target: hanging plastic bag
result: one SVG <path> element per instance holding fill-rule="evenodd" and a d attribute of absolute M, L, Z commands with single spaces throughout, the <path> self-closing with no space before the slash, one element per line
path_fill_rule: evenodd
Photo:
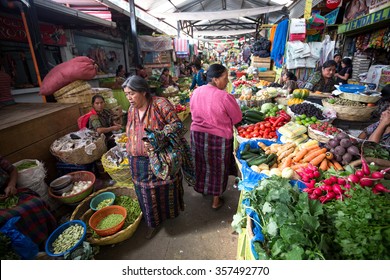
<path fill-rule="evenodd" d="M 8 220 L 4 226 L 0 228 L 0 232 L 8 236 L 11 240 L 13 250 L 24 260 L 28 260 L 35 259 L 39 251 L 38 245 L 33 242 L 29 237 L 23 234 L 17 229 L 16 224 L 20 218 L 19 216 L 12 218 Z"/>

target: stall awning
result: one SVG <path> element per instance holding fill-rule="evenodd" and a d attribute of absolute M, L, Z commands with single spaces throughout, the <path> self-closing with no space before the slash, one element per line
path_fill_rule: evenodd
<path fill-rule="evenodd" d="M 360 17 L 343 24 L 338 27 L 338 34 L 345 33 L 348 35 L 352 35 L 358 33 L 364 32 L 376 28 L 382 28 L 380 27 L 386 28 L 388 23 L 390 23 L 390 7 L 388 7 L 383 9 Z"/>

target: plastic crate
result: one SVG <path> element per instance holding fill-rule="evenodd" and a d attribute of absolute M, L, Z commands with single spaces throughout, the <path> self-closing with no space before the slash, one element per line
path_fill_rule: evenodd
<path fill-rule="evenodd" d="M 62 162 L 57 162 L 56 164 L 57 172 L 57 176 L 59 177 L 67 174 L 72 172 L 79 171 L 88 171 L 92 172 L 96 174 L 96 166 L 94 162 L 89 164 L 80 165 L 70 164 Z"/>

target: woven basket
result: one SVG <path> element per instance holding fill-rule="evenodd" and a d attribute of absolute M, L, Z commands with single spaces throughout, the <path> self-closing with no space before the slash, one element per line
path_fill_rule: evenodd
<path fill-rule="evenodd" d="M 339 95 L 340 99 L 341 98 L 364 103 L 375 103 L 381 99 L 381 96 L 369 96 L 357 94 L 347 93 L 344 92 Z"/>
<path fill-rule="evenodd" d="M 322 99 L 322 103 L 324 107 L 330 108 L 336 111 L 337 115 L 337 118 L 341 120 L 356 121 L 368 121 L 371 117 L 371 113 L 375 111 L 377 108 L 377 106 L 373 107 L 358 107 L 344 106 L 332 104 L 329 103 Z"/>
<path fill-rule="evenodd" d="M 122 195 L 129 196 L 137 201 L 137 197 L 134 189 L 127 187 L 119 186 L 115 186 L 106 188 L 92 194 L 83 200 L 76 208 L 73 212 L 71 216 L 70 220 L 78 219 L 83 220 L 87 225 L 89 218 L 93 215 L 94 211 L 90 209 L 90 203 L 93 198 L 97 195 L 103 192 L 109 191 L 114 193 L 117 197 Z M 110 236 L 104 237 L 92 237 L 91 232 L 87 230 L 87 241 L 92 244 L 101 245 L 106 245 L 115 244 L 126 240 L 132 236 L 138 227 L 141 221 L 142 217 L 142 211 L 135 222 L 127 227 L 116 233 Z"/>
<path fill-rule="evenodd" d="M 326 143 L 330 140 L 334 138 L 334 136 L 330 135 L 326 135 L 322 133 L 319 131 L 313 130 L 309 125 L 308 130 L 308 135 L 311 139 L 316 140 L 321 143 Z"/>
<path fill-rule="evenodd" d="M 86 89 L 86 90 L 75 93 L 69 94 L 63 94 L 62 96 L 58 97 L 56 97 L 57 102 L 60 103 L 89 103 L 91 104 L 92 97 L 95 95 L 91 89 Z"/>
<path fill-rule="evenodd" d="M 112 179 L 116 181 L 119 185 L 123 186 L 132 187 L 134 186 L 131 175 L 129 165 L 125 164 L 122 164 L 118 166 L 115 165 L 110 161 L 106 158 L 109 156 L 114 152 L 110 150 L 101 157 L 101 161 L 104 169 L 110 176 Z"/>
<path fill-rule="evenodd" d="M 81 80 L 77 80 L 65 86 L 58 90 L 53 94 L 55 98 L 59 97 L 65 94 L 70 93 L 70 94 L 74 93 L 88 89 L 92 88 L 91 87 L 86 81 Z"/>
<path fill-rule="evenodd" d="M 179 92 L 179 90 L 174 90 L 176 91 L 168 92 L 162 92 L 161 95 L 163 97 L 167 97 L 165 98 L 176 96 Z"/>
<path fill-rule="evenodd" d="M 100 136 L 94 143 L 96 146 L 91 155 L 87 154 L 84 146 L 79 148 L 67 151 L 61 151 L 54 149 L 54 141 L 50 148 L 50 153 L 61 161 L 65 163 L 74 164 L 88 164 L 100 159 L 107 150 L 104 133 L 100 135 Z"/>

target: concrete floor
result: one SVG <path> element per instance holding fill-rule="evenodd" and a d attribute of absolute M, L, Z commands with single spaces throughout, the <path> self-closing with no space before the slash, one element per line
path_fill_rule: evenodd
<path fill-rule="evenodd" d="M 185 211 L 181 212 L 177 218 L 164 221 L 161 228 L 157 234 L 150 240 L 145 239 L 147 227 L 143 219 L 140 225 L 132 237 L 120 243 L 112 245 L 101 246 L 99 252 L 94 259 L 105 260 L 232 260 L 236 259 L 237 244 L 238 235 L 234 233 L 231 227 L 232 217 L 236 213 L 239 197 L 239 191 L 233 187 L 234 177 L 230 176 L 227 189 L 223 196 L 225 203 L 223 207 L 216 211 L 211 208 L 212 196 L 204 196 L 196 192 L 185 184 L 184 191 Z M 188 129 L 191 122 L 190 118 L 186 118 L 185 124 Z M 189 133 L 188 131 L 185 138 L 189 139 Z"/>

